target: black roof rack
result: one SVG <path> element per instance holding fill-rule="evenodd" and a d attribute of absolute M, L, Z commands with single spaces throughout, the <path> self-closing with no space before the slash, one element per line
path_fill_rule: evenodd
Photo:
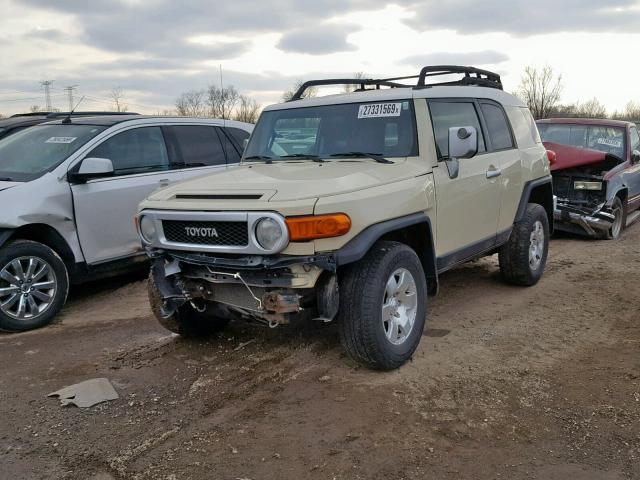
<path fill-rule="evenodd" d="M 53 112 L 46 111 L 42 112 L 38 112 L 20 113 L 11 115 L 10 118 L 19 117 L 39 117 L 56 118 L 62 116 L 68 116 L 70 112 Z M 91 116 L 120 115 L 139 115 L 134 112 L 124 112 L 102 111 L 80 111 L 78 112 L 72 112 L 71 115 L 74 116 Z"/>
<path fill-rule="evenodd" d="M 372 86 L 378 89 L 383 86 L 394 88 L 430 88 L 434 86 L 479 86 L 499 89 L 503 89 L 500 75 L 489 71 L 466 66 L 442 65 L 440 66 L 427 66 L 422 68 L 419 75 L 415 75 L 380 79 L 329 79 L 311 80 L 303 83 L 289 101 L 293 101 L 302 99 L 307 89 L 317 86 L 340 85 L 360 85 L 355 91 L 366 91 L 368 86 Z M 452 81 L 426 84 L 427 78 L 453 74 L 464 74 L 461 79 Z M 399 83 L 400 80 L 418 79 L 416 84 Z"/>

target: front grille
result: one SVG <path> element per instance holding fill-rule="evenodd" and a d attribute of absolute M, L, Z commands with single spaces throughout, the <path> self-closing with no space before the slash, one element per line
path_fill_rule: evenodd
<path fill-rule="evenodd" d="M 170 242 L 197 245 L 220 246 L 232 246 L 245 247 L 249 244 L 247 222 L 217 221 L 191 221 L 163 220 L 162 223 L 165 238 Z"/>
<path fill-rule="evenodd" d="M 572 186 L 572 178 L 564 176 L 553 176 L 553 188 L 554 194 L 561 198 L 569 198 L 573 190 Z"/>

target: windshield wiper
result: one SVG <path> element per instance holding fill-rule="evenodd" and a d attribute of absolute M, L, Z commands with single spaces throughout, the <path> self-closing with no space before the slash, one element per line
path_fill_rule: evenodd
<path fill-rule="evenodd" d="M 329 155 L 332 157 L 349 157 L 360 158 L 367 157 L 372 159 L 379 163 L 388 164 L 393 164 L 394 162 L 389 160 L 382 156 L 382 154 L 378 153 L 361 152 L 357 151 L 350 152 L 336 153 Z"/>
<path fill-rule="evenodd" d="M 242 160 L 265 160 L 265 163 L 269 164 L 272 163 L 272 157 L 263 155 L 254 155 L 252 156 L 246 157 Z"/>
<path fill-rule="evenodd" d="M 307 159 L 316 162 L 320 163 L 324 162 L 324 160 L 316 155 L 306 154 L 288 154 L 290 155 L 286 155 L 279 157 L 282 158 L 303 159 Z"/>

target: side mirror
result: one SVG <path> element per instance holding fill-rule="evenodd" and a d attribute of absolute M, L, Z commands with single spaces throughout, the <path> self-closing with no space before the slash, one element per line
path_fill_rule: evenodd
<path fill-rule="evenodd" d="M 449 128 L 448 142 L 449 150 L 449 157 L 445 160 L 449 173 L 451 179 L 457 178 L 459 171 L 459 159 L 465 159 L 474 157 L 478 151 L 478 137 L 476 128 L 471 126 L 464 127 L 453 127 Z"/>
<path fill-rule="evenodd" d="M 88 157 L 83 160 L 78 170 L 74 172 L 69 172 L 68 177 L 69 181 L 76 183 L 84 183 L 90 179 L 106 177 L 113 175 L 114 171 L 113 162 L 109 159 L 104 158 Z"/>
<path fill-rule="evenodd" d="M 633 164 L 640 163 L 640 151 L 636 150 L 633 150 L 631 157 L 631 163 Z"/>

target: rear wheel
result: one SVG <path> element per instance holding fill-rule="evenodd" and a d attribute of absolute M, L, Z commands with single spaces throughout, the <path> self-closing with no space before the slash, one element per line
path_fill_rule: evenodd
<path fill-rule="evenodd" d="M 427 293 L 426 281 L 420 260 L 414 251 L 406 245 L 395 242 L 378 242 L 363 259 L 348 267 L 341 278 L 340 295 L 339 327 L 342 343 L 349 355 L 357 361 L 373 369 L 388 370 L 399 367 L 409 360 L 415 351 L 421 338 L 425 322 Z"/>
<path fill-rule="evenodd" d="M 38 328 L 50 323 L 65 303 L 69 287 L 68 273 L 65 265 L 61 258 L 49 247 L 40 243 L 24 240 L 18 240 L 8 244 L 0 250 L 0 329 L 12 331 L 23 331 Z"/>
<path fill-rule="evenodd" d="M 222 329 L 229 323 L 230 319 L 220 315 L 220 312 L 216 305 L 211 303 L 205 303 L 200 309 L 196 309 L 191 303 L 187 303 L 179 307 L 175 312 L 170 315 L 166 315 L 163 311 L 163 300 L 151 274 L 148 280 L 148 295 L 152 311 L 159 322 L 163 327 L 172 332 L 185 336 L 205 336 L 216 332 Z"/>
<path fill-rule="evenodd" d="M 542 276 L 545 267 L 548 254 L 549 238 L 549 224 L 546 210 L 539 204 L 529 204 L 522 219 L 515 225 L 507 243 L 499 249 L 499 262 L 502 276 L 509 283 L 522 286 L 531 286 L 536 284 Z"/>

